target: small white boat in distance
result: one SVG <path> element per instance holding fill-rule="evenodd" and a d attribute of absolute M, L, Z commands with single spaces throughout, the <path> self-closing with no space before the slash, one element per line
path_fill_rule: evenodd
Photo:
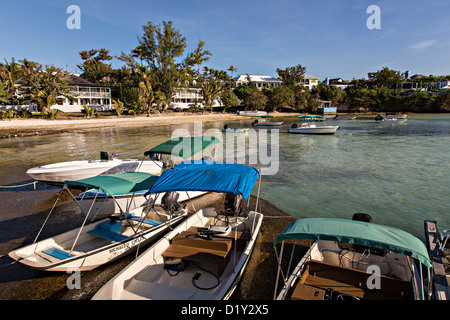
<path fill-rule="evenodd" d="M 339 126 L 316 126 L 316 125 L 312 123 L 306 123 L 302 123 L 300 127 L 298 127 L 298 125 L 294 123 L 292 127 L 288 129 L 289 134 L 290 133 L 301 134 L 335 134 L 335 132 L 341 127 Z"/>
<path fill-rule="evenodd" d="M 425 246 L 421 240 L 402 230 L 392 227 L 372 223 L 367 221 L 331 218 L 306 218 L 294 221 L 275 239 L 274 246 L 278 261 L 278 268 L 274 294 L 274 299 L 281 300 L 425 300 L 424 283 L 422 277 L 422 265 L 429 269 L 432 265 Z M 289 254 L 290 259 L 287 263 L 282 261 L 284 247 L 295 250 L 295 242 L 302 239 L 316 240 L 301 260 L 287 252 L 284 257 Z M 276 289 L 281 278 L 281 290 Z M 280 251 L 277 250 L 277 243 L 281 244 Z"/>
<path fill-rule="evenodd" d="M 242 116 L 254 117 L 265 116 L 267 115 L 267 112 L 265 111 L 261 111 L 250 110 L 246 111 L 239 111 L 239 115 Z"/>
<path fill-rule="evenodd" d="M 274 119 L 274 117 L 268 114 L 267 115 L 261 116 L 258 117 L 266 120 L 262 122 L 260 122 L 257 118 L 252 124 L 252 126 L 279 126 L 283 124 L 283 122 L 281 121 L 274 121 L 269 119 Z"/>
<path fill-rule="evenodd" d="M 230 128 L 226 125 L 225 124 L 221 132 L 230 133 L 245 133 L 250 129 L 248 128 Z"/>
<path fill-rule="evenodd" d="M 33 243 L 9 253 L 9 257 L 29 267 L 46 271 L 61 271 L 74 270 L 85 271 L 90 270 L 121 257 L 135 250 L 140 246 L 144 246 L 167 232 L 179 222 L 187 217 L 187 211 L 176 201 L 171 202 L 168 196 L 169 201 L 166 205 L 167 211 L 162 207 L 150 206 L 146 207 L 142 206 L 130 211 L 124 210 L 120 216 L 113 216 L 90 224 L 86 224 L 90 211 L 85 212 L 85 218 L 81 226 L 70 231 L 43 240 L 37 241 L 42 230 L 51 216 L 53 209 L 51 210 Z M 157 177 L 146 173 L 138 172 L 127 172 L 115 175 L 98 176 L 76 181 L 66 181 L 63 190 L 71 193 L 67 186 L 85 186 L 94 187 L 111 196 L 126 192 L 132 192 L 153 185 Z"/>
<path fill-rule="evenodd" d="M 225 212 L 219 212 L 212 208 L 204 208 L 196 212 L 153 245 L 113 278 L 94 295 L 93 300 L 213 300 L 228 299 L 234 291 L 249 260 L 261 226 L 263 215 L 253 210 L 242 216 L 240 199 L 247 199 L 260 174 L 257 169 L 246 165 L 225 163 L 205 163 L 200 164 L 196 163 L 183 163 L 170 170 L 166 170 L 149 191 L 153 193 L 166 192 L 175 188 L 182 190 L 205 190 L 228 194 L 225 200 Z"/>
<path fill-rule="evenodd" d="M 62 186 L 65 180 L 78 180 L 100 175 L 114 174 L 133 171 L 150 173 L 151 174 L 160 174 L 163 167 L 162 161 L 130 159 L 120 159 L 112 158 L 111 160 L 106 152 L 101 152 L 101 160 L 82 160 L 54 163 L 31 168 L 25 173 L 37 181 L 56 186 Z"/>
<path fill-rule="evenodd" d="M 375 117 L 375 121 L 381 123 L 397 123 L 406 122 L 407 120 L 407 116 L 406 114 L 394 115 L 389 115 L 383 116 L 380 114 L 379 114 Z"/>

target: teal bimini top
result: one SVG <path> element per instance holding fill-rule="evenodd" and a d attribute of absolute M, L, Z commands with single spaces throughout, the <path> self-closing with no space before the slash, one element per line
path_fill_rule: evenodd
<path fill-rule="evenodd" d="M 67 186 L 78 186 L 97 189 L 108 196 L 140 191 L 149 189 L 155 183 L 158 178 L 158 176 L 143 172 L 124 172 L 124 173 L 96 176 L 80 180 L 72 181 L 66 181 L 63 183 Z"/>
<path fill-rule="evenodd" d="M 212 137 L 201 136 L 197 137 L 184 137 L 174 138 L 163 143 L 145 152 L 144 155 L 145 156 L 155 153 L 167 154 L 172 155 L 186 159 L 190 158 L 195 154 L 205 149 L 206 148 L 219 142 L 218 138 Z"/>
<path fill-rule="evenodd" d="M 290 239 L 302 239 L 325 240 L 362 245 L 371 247 L 384 249 L 409 256 L 418 260 L 430 269 L 432 262 L 429 258 L 427 250 L 423 242 L 417 238 L 406 232 L 397 228 L 371 223 L 346 219 L 328 218 L 306 218 L 294 221 L 288 225 L 284 231 L 274 240 L 274 248 L 279 241 Z"/>

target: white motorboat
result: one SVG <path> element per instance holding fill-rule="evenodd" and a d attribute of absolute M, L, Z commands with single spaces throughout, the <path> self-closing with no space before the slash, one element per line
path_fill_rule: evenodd
<path fill-rule="evenodd" d="M 294 221 L 275 239 L 274 246 L 278 261 L 278 269 L 274 295 L 274 299 L 281 300 L 372 300 L 394 300 L 425 299 L 424 284 L 422 277 L 422 265 L 429 269 L 432 265 L 423 242 L 405 231 L 395 228 L 364 221 L 330 218 L 307 218 Z M 288 264 L 283 262 L 283 248 L 295 249 L 296 241 L 302 239 L 316 240 L 305 255 L 300 259 L 295 260 L 295 256 L 288 253 L 290 257 Z M 277 287 L 283 269 L 283 273 L 280 293 Z M 280 252 L 276 247 L 281 242 Z"/>
<path fill-rule="evenodd" d="M 258 111 L 252 110 L 248 110 L 246 111 L 239 111 L 238 115 L 243 116 L 253 117 L 266 116 L 267 114 L 267 112 L 265 111 Z"/>
<path fill-rule="evenodd" d="M 375 117 L 375 121 L 381 123 L 399 123 L 406 122 L 407 120 L 407 116 L 406 114 L 394 115 L 389 115 L 383 116 L 380 114 L 379 114 Z"/>
<path fill-rule="evenodd" d="M 86 223 L 91 211 L 84 212 L 85 218 L 81 226 L 70 231 L 43 240 L 37 241 L 42 230 L 52 214 L 53 210 L 51 210 L 33 243 L 13 251 L 9 253 L 9 257 L 29 267 L 46 271 L 90 270 L 121 257 L 135 250 L 140 246 L 144 246 L 160 237 L 187 217 L 187 210 L 183 209 L 177 202 L 171 202 L 170 196 L 166 207 L 168 210 L 158 206 L 146 207 L 142 206 L 130 211 L 125 211 L 119 216 L 112 216 L 87 225 Z M 121 174 L 93 177 L 76 181 L 66 181 L 62 192 L 67 191 L 73 196 L 68 187 L 75 186 L 94 187 L 111 196 L 117 194 L 150 188 L 155 181 L 155 176 L 140 172 L 126 172 Z"/>
<path fill-rule="evenodd" d="M 133 171 L 144 172 L 152 174 L 160 174 L 164 164 L 160 161 L 131 159 L 110 159 L 104 156 L 103 159 L 97 160 L 81 160 L 64 162 L 49 164 L 31 168 L 25 173 L 35 180 L 51 185 L 60 186 L 67 180 L 78 180 L 100 175 L 114 174 Z M 101 154 L 106 155 L 103 152 Z"/>
<path fill-rule="evenodd" d="M 289 133 L 302 134 L 335 134 L 335 132 L 341 127 L 339 126 L 318 126 L 313 123 L 304 122 L 299 127 L 295 122 L 288 130 Z"/>
<path fill-rule="evenodd" d="M 248 128 L 230 128 L 226 125 L 225 124 L 221 132 L 228 133 L 245 133 L 250 129 Z"/>
<path fill-rule="evenodd" d="M 257 116 L 260 118 L 265 119 L 265 121 L 261 122 L 257 119 L 252 123 L 252 126 L 256 127 L 259 126 L 279 126 L 283 124 L 283 122 L 281 121 L 272 120 L 274 119 L 274 117 L 269 115 L 265 115 L 263 116 Z"/>
<path fill-rule="evenodd" d="M 432 288 L 430 288 L 429 293 L 432 299 L 437 300 L 450 300 L 450 244 L 448 240 L 450 237 L 450 230 L 442 230 L 440 233 L 437 226 L 437 221 L 431 220 L 425 220 L 424 223 L 425 235 L 427 248 L 430 258 L 433 262 L 432 273 L 432 277 L 433 281 L 431 282 Z"/>
<path fill-rule="evenodd" d="M 106 152 L 100 152 L 100 160 L 84 160 L 63 162 L 45 165 L 29 169 L 27 173 L 31 178 L 44 183 L 57 186 L 62 186 L 65 180 L 78 180 L 100 175 L 115 174 L 125 172 L 144 172 L 156 175 L 160 174 L 164 167 L 168 165 L 169 159 L 162 159 L 162 155 L 170 155 L 172 158 L 185 160 L 190 158 L 195 154 L 218 142 L 218 139 L 211 137 L 179 137 L 167 141 L 145 152 L 143 157 L 148 156 L 151 160 L 125 159 L 119 159 L 113 158 L 111 160 Z"/>
<path fill-rule="evenodd" d="M 255 211 L 249 211 L 247 215 L 238 214 L 242 211 L 239 199 L 247 199 L 259 175 L 255 168 L 239 164 L 218 163 L 208 164 L 183 163 L 170 170 L 166 170 L 149 191 L 153 193 L 167 192 L 175 188 L 183 190 L 194 190 L 198 189 L 226 193 L 225 212 L 220 212 L 212 208 L 204 208 L 196 212 L 153 245 L 113 278 L 94 295 L 93 300 L 163 300 L 167 299 L 180 300 L 199 300 L 228 299 L 234 291 L 249 260 L 261 226 L 263 215 Z M 236 201 L 228 201 L 232 195 L 231 199 Z"/>

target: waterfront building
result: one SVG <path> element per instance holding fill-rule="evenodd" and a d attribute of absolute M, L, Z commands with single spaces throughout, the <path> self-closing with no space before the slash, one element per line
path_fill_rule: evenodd
<path fill-rule="evenodd" d="M 280 85 L 284 82 L 282 80 L 270 76 L 250 75 L 238 75 L 240 76 L 234 78 L 236 81 L 236 86 L 239 86 L 243 84 L 249 83 L 253 86 L 260 90 L 265 89 L 263 88 L 269 89 Z"/>
<path fill-rule="evenodd" d="M 318 80 L 319 78 L 315 76 L 311 75 L 304 75 L 303 80 L 302 78 L 301 84 L 303 84 L 303 86 L 307 87 L 310 92 L 314 87 L 318 85 Z"/>
<path fill-rule="evenodd" d="M 70 74 L 67 78 L 67 82 L 70 88 L 70 93 L 73 98 L 69 99 L 62 96 L 57 98 L 57 103 L 50 108 L 57 109 L 67 113 L 80 113 L 83 109 L 83 105 L 97 109 L 99 111 L 108 111 L 112 109 L 111 102 L 111 91 L 109 87 L 105 87 L 100 85 L 94 84 L 82 78 L 77 74 Z M 25 84 L 25 80 L 20 79 L 15 82 L 16 90 L 16 96 L 20 98 L 24 94 Z M 15 110 L 20 111 L 26 109 L 33 112 L 38 111 L 37 105 L 31 104 L 32 105 L 9 106 L 4 107 L 13 107 Z"/>
<path fill-rule="evenodd" d="M 348 81 L 345 80 L 341 78 L 335 78 L 331 79 L 327 77 L 323 82 L 324 83 L 328 85 L 337 87 L 343 89 L 347 89 L 348 87 L 352 87 L 355 85 L 353 84 L 352 84 Z"/>
<path fill-rule="evenodd" d="M 58 101 L 57 105 L 53 106 L 52 109 L 59 109 L 64 112 L 73 113 L 81 112 L 84 104 L 88 107 L 97 109 L 97 111 L 109 111 L 112 109 L 111 102 L 111 92 L 110 88 L 92 83 L 80 77 L 76 74 L 70 74 L 68 78 L 68 84 L 71 89 L 71 95 L 75 98 L 69 100 L 67 97 L 61 97 Z"/>

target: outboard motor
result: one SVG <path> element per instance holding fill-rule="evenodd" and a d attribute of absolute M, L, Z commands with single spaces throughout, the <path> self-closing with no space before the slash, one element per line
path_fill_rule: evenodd
<path fill-rule="evenodd" d="M 224 204 L 225 214 L 231 216 L 235 216 L 233 215 L 239 216 L 242 210 L 242 208 L 240 208 L 241 199 L 242 199 L 241 195 L 236 195 L 232 193 L 227 193 L 225 197 Z"/>
<path fill-rule="evenodd" d="M 148 153 L 148 155 L 151 160 L 160 161 L 162 157 L 162 154 L 160 153 Z"/>
<path fill-rule="evenodd" d="M 298 126 L 295 122 L 291 127 L 292 128 L 298 128 Z"/>
<path fill-rule="evenodd" d="M 252 124 L 252 126 L 253 126 L 258 123 L 258 122 L 257 118 Z"/>
<path fill-rule="evenodd" d="M 105 161 L 109 160 L 109 156 L 107 152 L 103 151 L 100 151 L 100 158 L 101 160 L 105 160 Z"/>
<path fill-rule="evenodd" d="M 223 128 L 225 130 L 229 127 L 225 124 Z"/>
<path fill-rule="evenodd" d="M 384 117 L 380 114 L 379 114 L 375 117 L 375 121 L 380 121 L 384 119 Z"/>
<path fill-rule="evenodd" d="M 183 208 L 183 206 L 178 202 L 179 194 L 176 192 L 166 192 L 162 198 L 161 203 L 162 207 L 167 211 L 176 212 Z"/>

